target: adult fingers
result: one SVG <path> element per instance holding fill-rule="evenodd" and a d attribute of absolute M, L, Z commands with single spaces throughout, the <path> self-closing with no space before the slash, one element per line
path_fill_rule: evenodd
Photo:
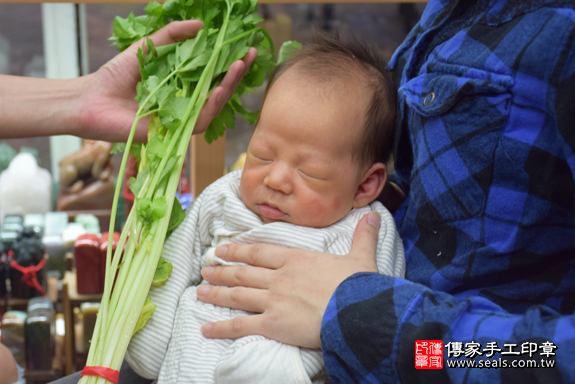
<path fill-rule="evenodd" d="M 139 48 L 146 50 L 148 45 L 144 44 L 145 37 L 134 43 L 128 48 L 101 67 L 106 73 L 106 68 L 112 74 L 115 79 L 115 87 L 118 88 L 117 82 L 123 83 L 123 86 L 130 90 L 134 89 L 134 83 L 140 80 L 139 66 L 136 53 Z M 165 45 L 195 37 L 199 29 L 203 28 L 203 22 L 196 20 L 188 20 L 184 21 L 176 21 L 169 24 L 148 37 L 153 41 L 155 46 Z"/>
<path fill-rule="evenodd" d="M 205 25 L 199 20 L 186 20 L 182 21 L 175 21 L 160 29 L 150 36 L 156 46 L 170 44 L 188 39 L 193 38 L 197 35 L 197 32 Z"/>
<path fill-rule="evenodd" d="M 138 124 L 134 138 L 134 142 L 139 143 L 147 143 L 148 137 L 148 132 L 149 122 L 150 116 L 146 116 L 146 117 L 139 120 Z"/>
<path fill-rule="evenodd" d="M 231 65 L 219 86 L 214 89 L 205 104 L 198 118 L 193 134 L 198 134 L 202 133 L 206 130 L 210 123 L 220 112 L 225 104 L 230 98 L 226 96 L 229 92 L 224 88 L 225 84 L 229 87 L 230 80 L 226 83 L 223 81 L 231 78 L 233 82 L 235 78 L 241 78 L 241 74 L 243 71 L 244 64 L 240 59 Z M 236 86 L 234 86 L 232 92 L 235 90 Z"/>
<path fill-rule="evenodd" d="M 242 60 L 238 60 L 231 65 L 219 86 L 214 89 L 211 94 L 198 118 L 198 121 L 194 130 L 194 134 L 203 133 L 209 125 L 212 119 L 218 115 L 227 101 L 228 101 L 257 56 L 257 50 L 252 47 Z"/>
<path fill-rule="evenodd" d="M 253 312 L 260 313 L 264 312 L 267 304 L 268 292 L 265 290 L 241 287 L 235 287 L 231 288 L 225 287 L 205 285 L 200 285 L 196 290 L 199 299 L 207 303 L 225 307 L 238 309 Z"/>
<path fill-rule="evenodd" d="M 195 37 L 199 29 L 203 28 L 203 23 L 198 20 L 188 20 L 184 21 L 174 21 L 157 31 L 147 37 L 153 41 L 155 46 L 165 45 Z M 138 71 L 139 64 L 136 54 L 137 50 L 141 48 L 146 52 L 147 50 L 147 44 L 144 44 L 146 37 L 135 42 L 121 53 L 104 66 L 112 68 L 116 68 L 120 71 L 120 75 L 139 80 L 140 75 Z"/>
<path fill-rule="evenodd" d="M 202 22 L 198 20 L 186 20 L 184 21 L 174 21 L 155 32 L 147 37 L 153 41 L 155 46 L 166 45 L 196 37 L 198 31 L 204 26 Z M 142 38 L 130 46 L 127 50 L 136 51 L 144 45 L 143 43 L 146 38 Z M 144 51 L 148 46 L 144 46 Z"/>
<path fill-rule="evenodd" d="M 239 286 L 246 287 L 264 289 L 268 289 L 272 278 L 271 274 L 273 271 L 269 269 L 250 266 L 207 266 L 202 271 L 202 277 L 213 284 L 231 287 Z"/>
<path fill-rule="evenodd" d="M 376 211 L 372 211 L 363 217 L 357 225 L 354 234 L 351 252 L 350 253 L 364 261 L 370 265 L 375 265 L 375 256 L 377 248 L 378 236 L 379 230 L 381 223 L 381 215 Z M 375 266 L 375 271 L 378 271 Z"/>
<path fill-rule="evenodd" d="M 243 66 L 238 66 L 238 68 L 242 70 L 237 74 L 234 73 L 233 76 L 225 76 L 220 85 L 223 88 L 224 92 L 223 96 L 227 99 L 230 98 L 242 79 L 249 69 L 251 65 L 257 56 L 257 49 L 251 47 L 246 55 L 242 59 L 237 61 L 237 63 L 243 63 Z"/>
<path fill-rule="evenodd" d="M 228 261 L 242 262 L 254 266 L 272 269 L 277 269 L 283 266 L 287 257 L 297 251 L 293 249 L 285 248 L 278 246 L 263 244 L 227 244 L 217 247 L 214 253 L 219 257 Z"/>
<path fill-rule="evenodd" d="M 237 338 L 250 335 L 262 335 L 263 327 L 265 320 L 265 315 L 252 315 L 236 317 L 230 320 L 204 324 L 201 329 L 202 333 L 207 337 L 212 338 Z"/>

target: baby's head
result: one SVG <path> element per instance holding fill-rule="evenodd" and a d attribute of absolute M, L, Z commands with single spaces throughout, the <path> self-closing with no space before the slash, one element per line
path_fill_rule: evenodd
<path fill-rule="evenodd" d="M 336 38 L 321 35 L 316 37 L 314 43 L 305 46 L 291 58 L 276 68 L 269 81 L 259 119 L 249 145 L 240 187 L 243 202 L 266 223 L 281 221 L 309 227 L 326 227 L 340 220 L 353 208 L 361 208 L 375 200 L 386 182 L 387 174 L 385 165 L 391 154 L 395 109 L 395 92 L 390 75 L 384 70 L 385 63 L 376 50 L 358 42 L 345 43 Z"/>

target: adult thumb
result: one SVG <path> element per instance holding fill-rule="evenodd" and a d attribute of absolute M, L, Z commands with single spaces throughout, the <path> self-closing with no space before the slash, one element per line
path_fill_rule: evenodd
<path fill-rule="evenodd" d="M 351 252 L 354 256 L 362 260 L 371 265 L 372 263 L 375 267 L 375 258 L 377 247 L 379 229 L 381 224 L 381 215 L 376 211 L 372 211 L 363 217 L 359 222 L 356 227 L 354 234 Z"/>

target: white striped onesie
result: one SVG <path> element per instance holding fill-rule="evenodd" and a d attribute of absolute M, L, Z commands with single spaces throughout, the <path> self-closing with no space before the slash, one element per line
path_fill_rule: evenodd
<path fill-rule="evenodd" d="M 281 222 L 266 224 L 244 205 L 240 197 L 241 170 L 226 175 L 211 185 L 193 202 L 184 221 L 165 243 L 163 257 L 173 264 L 173 272 L 164 286 L 150 289 L 150 297 L 158 307 L 146 326 L 135 335 L 129 346 L 126 358 L 134 370 L 145 378 L 158 379 L 158 383 L 230 383 L 239 384 L 270 383 L 323 383 L 326 378 L 321 351 L 295 347 L 259 336 L 249 336 L 237 339 L 207 339 L 199 330 L 204 323 L 229 319 L 250 314 L 244 311 L 215 306 L 197 300 L 196 286 L 202 282 L 200 271 L 206 264 L 227 263 L 214 256 L 215 247 L 227 243 L 263 243 L 342 255 L 349 253 L 355 228 L 360 219 L 371 210 L 377 210 L 382 218 L 377 250 L 377 262 L 380 273 L 398 277 L 404 277 L 405 261 L 404 251 L 391 214 L 377 201 L 361 209 L 354 209 L 340 221 L 326 228 L 309 228 Z"/>

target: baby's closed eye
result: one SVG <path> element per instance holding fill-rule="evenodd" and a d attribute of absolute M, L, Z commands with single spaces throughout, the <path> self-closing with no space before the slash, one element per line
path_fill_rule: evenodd
<path fill-rule="evenodd" d="M 313 170 L 309 170 L 305 171 L 301 169 L 298 169 L 298 172 L 305 178 L 310 180 L 319 181 L 327 181 L 327 178 L 319 173 L 319 172 Z"/>
<path fill-rule="evenodd" d="M 254 159 L 261 162 L 272 162 L 271 156 L 266 156 L 266 155 L 262 153 L 258 153 L 256 154 L 252 151 L 248 151 L 249 155 Z"/>

